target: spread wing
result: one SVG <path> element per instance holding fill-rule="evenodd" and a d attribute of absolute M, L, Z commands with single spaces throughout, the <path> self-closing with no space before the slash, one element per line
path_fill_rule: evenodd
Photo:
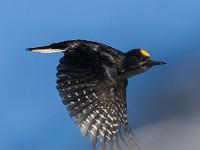
<path fill-rule="evenodd" d="M 127 117 L 126 94 L 127 79 L 117 79 L 117 73 L 122 69 L 124 54 L 114 49 L 103 44 L 80 40 L 75 41 L 69 41 L 53 44 L 49 46 L 36 48 L 34 49 L 35 51 L 40 50 L 40 52 L 47 50 L 52 51 L 64 51 L 64 56 L 60 59 L 60 63 L 57 68 L 57 88 L 64 104 L 65 104 L 71 116 L 79 127 L 84 137 L 89 133 L 92 142 L 93 148 L 95 150 L 97 141 L 99 139 L 103 150 L 107 149 L 106 143 L 108 142 L 111 150 L 114 150 L 114 142 L 119 149 L 121 149 L 119 138 L 126 144 L 132 143 L 137 147 L 136 141 L 128 125 Z M 126 133 L 122 133 L 123 130 Z"/>

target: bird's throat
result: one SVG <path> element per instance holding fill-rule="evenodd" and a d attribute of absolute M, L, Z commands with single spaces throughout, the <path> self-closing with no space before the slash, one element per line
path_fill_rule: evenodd
<path fill-rule="evenodd" d="M 117 78 L 121 79 L 122 78 L 128 78 L 142 73 L 148 70 L 146 69 L 148 68 L 144 67 L 142 68 L 135 69 L 131 69 L 127 71 L 126 71 L 123 73 L 119 73 L 117 76 Z"/>

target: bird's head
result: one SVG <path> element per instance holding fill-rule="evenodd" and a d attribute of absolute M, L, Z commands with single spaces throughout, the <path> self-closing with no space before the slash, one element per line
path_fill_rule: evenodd
<path fill-rule="evenodd" d="M 155 61 L 151 60 L 150 56 L 148 52 L 142 49 L 134 49 L 126 53 L 125 54 L 125 64 L 124 68 L 125 68 L 123 76 L 128 77 L 129 77 L 142 73 L 146 71 L 150 68 L 156 65 L 162 65 L 167 63 L 163 62 Z"/>

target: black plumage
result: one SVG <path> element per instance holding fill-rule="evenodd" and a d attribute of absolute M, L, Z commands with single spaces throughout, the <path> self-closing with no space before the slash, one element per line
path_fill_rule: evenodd
<path fill-rule="evenodd" d="M 103 44 L 84 40 L 71 40 L 52 44 L 48 46 L 32 48 L 27 49 L 34 52 L 50 53 L 53 52 L 63 52 L 64 56 L 60 60 L 60 62 L 57 68 L 57 88 L 64 104 L 65 104 L 71 116 L 79 127 L 84 137 L 89 133 L 92 141 L 93 149 L 95 150 L 97 141 L 99 139 L 103 150 L 104 150 L 108 147 L 113 150 L 115 146 L 119 149 L 122 149 L 120 141 L 122 141 L 128 145 L 132 145 L 137 149 L 139 149 L 135 138 L 128 124 L 127 115 L 126 92 L 126 88 L 128 83 L 127 78 L 129 77 L 145 71 L 154 65 L 161 64 L 165 64 L 162 62 L 156 62 L 151 60 L 149 54 L 145 51 L 141 49 L 136 49 L 126 53 L 121 52 L 113 48 Z M 109 146 L 105 146 L 108 141 Z"/>

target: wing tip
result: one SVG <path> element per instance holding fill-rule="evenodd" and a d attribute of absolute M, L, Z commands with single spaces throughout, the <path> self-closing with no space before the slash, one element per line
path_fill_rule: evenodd
<path fill-rule="evenodd" d="M 84 139 L 87 135 L 88 133 L 88 131 L 85 127 L 81 126 L 83 127 L 80 127 L 81 132 Z"/>

